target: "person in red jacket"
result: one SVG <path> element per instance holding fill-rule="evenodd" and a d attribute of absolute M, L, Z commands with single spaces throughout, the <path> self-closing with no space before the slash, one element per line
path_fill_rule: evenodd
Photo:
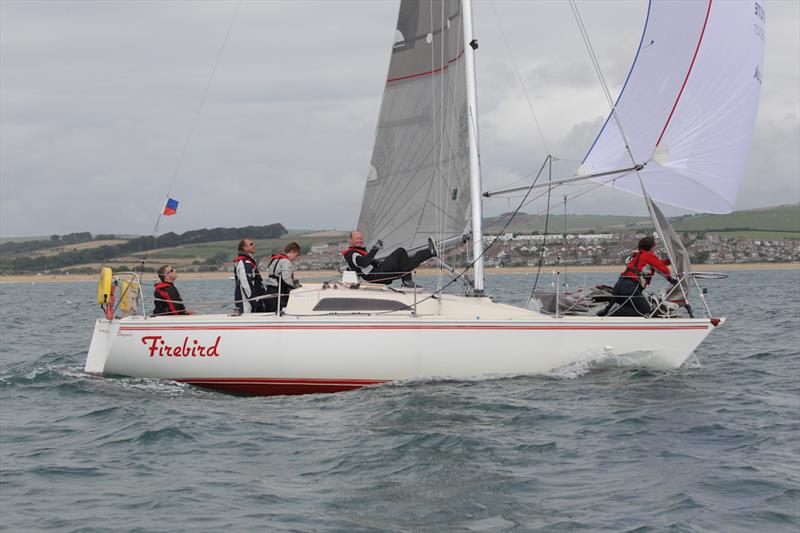
<path fill-rule="evenodd" d="M 651 236 L 646 236 L 639 241 L 637 250 L 631 256 L 625 268 L 614 287 L 613 292 L 614 298 L 605 309 L 598 314 L 602 316 L 608 315 L 619 316 L 649 316 L 652 311 L 646 299 L 642 294 L 643 290 L 649 283 L 655 271 L 659 272 L 673 285 L 678 282 L 672 276 L 668 266 L 669 260 L 663 260 L 656 256 L 652 251 L 655 245 L 655 239 Z M 609 313 L 614 304 L 620 305 L 613 312 Z"/>
<path fill-rule="evenodd" d="M 184 315 L 192 314 L 192 312 L 186 309 L 177 288 L 174 286 L 174 282 L 177 278 L 177 274 L 174 268 L 170 265 L 165 265 L 156 270 L 160 281 L 155 284 L 154 291 L 154 300 L 155 306 L 153 312 L 153 316 Z"/>

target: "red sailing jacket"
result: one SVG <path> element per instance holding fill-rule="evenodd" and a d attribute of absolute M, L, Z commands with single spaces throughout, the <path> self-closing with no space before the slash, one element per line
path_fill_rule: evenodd
<path fill-rule="evenodd" d="M 651 266 L 660 272 L 666 277 L 670 277 L 671 273 L 665 262 L 660 259 L 650 251 L 642 250 L 637 250 L 631 257 L 631 259 L 627 265 L 625 271 L 620 275 L 639 280 L 641 271 L 647 266 Z"/>

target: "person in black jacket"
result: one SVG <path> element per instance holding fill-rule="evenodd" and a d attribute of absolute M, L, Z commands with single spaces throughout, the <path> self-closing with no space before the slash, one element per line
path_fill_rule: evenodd
<path fill-rule="evenodd" d="M 156 270 L 160 281 L 155 284 L 154 291 L 154 305 L 153 316 L 184 315 L 192 314 L 192 312 L 186 309 L 182 301 L 182 299 L 174 283 L 178 276 L 174 268 L 170 265 L 165 265 Z"/>
<path fill-rule="evenodd" d="M 401 247 L 396 249 L 382 260 L 376 260 L 375 256 L 382 247 L 382 241 L 378 240 L 369 252 L 363 247 L 364 237 L 362 232 L 355 230 L 350 233 L 349 243 L 350 247 L 343 253 L 349 269 L 355 271 L 363 279 L 369 282 L 376 283 L 389 284 L 396 279 L 401 279 L 404 287 L 415 287 L 411 273 L 423 262 L 437 255 L 437 251 L 432 239 L 428 238 L 428 247 L 410 256 L 405 249 Z"/>
<path fill-rule="evenodd" d="M 267 294 L 254 256 L 256 250 L 254 242 L 250 239 L 241 239 L 238 245 L 239 254 L 234 261 L 235 291 L 234 297 L 237 311 L 241 314 L 265 312 L 265 303 L 262 297 Z"/>

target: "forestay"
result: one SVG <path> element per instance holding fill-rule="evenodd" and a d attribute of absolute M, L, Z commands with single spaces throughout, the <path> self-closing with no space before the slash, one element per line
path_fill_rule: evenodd
<path fill-rule="evenodd" d="M 459 0 L 428 2 L 402 0 L 377 129 L 372 158 L 357 228 L 365 232 L 369 246 L 379 239 L 384 241 L 384 251 L 389 252 L 400 245 L 411 250 L 425 245 L 428 237 L 445 239 L 463 235 L 468 222 L 470 205 L 469 174 L 468 122 L 462 8 Z"/>
<path fill-rule="evenodd" d="M 650 197 L 661 202 L 698 211 L 726 213 L 733 209 L 750 148 L 762 78 L 765 13 L 761 2 L 707 0 L 691 2 L 652 0 L 649 5 L 643 36 L 631 70 L 616 103 L 616 116 L 610 115 L 578 171 L 582 174 L 607 171 L 631 166 L 631 156 L 626 148 L 626 140 L 636 164 L 647 164 L 640 174 Z M 638 176 L 634 172 L 608 184 L 641 196 L 642 191 Z"/>

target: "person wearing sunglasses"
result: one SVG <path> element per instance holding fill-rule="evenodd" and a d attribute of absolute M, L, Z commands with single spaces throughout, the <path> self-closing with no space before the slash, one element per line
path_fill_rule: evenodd
<path fill-rule="evenodd" d="M 157 270 L 157 274 L 160 281 L 156 282 L 154 293 L 154 305 L 153 316 L 186 315 L 193 313 L 185 308 L 178 290 L 173 284 L 178 277 L 175 269 L 170 265 L 164 265 Z"/>
<path fill-rule="evenodd" d="M 237 311 L 241 314 L 264 312 L 265 308 L 265 300 L 259 297 L 266 295 L 266 290 L 255 259 L 255 243 L 250 239 L 243 239 L 239 241 L 238 248 L 239 255 L 234 261 L 235 293 L 235 304 Z"/>

